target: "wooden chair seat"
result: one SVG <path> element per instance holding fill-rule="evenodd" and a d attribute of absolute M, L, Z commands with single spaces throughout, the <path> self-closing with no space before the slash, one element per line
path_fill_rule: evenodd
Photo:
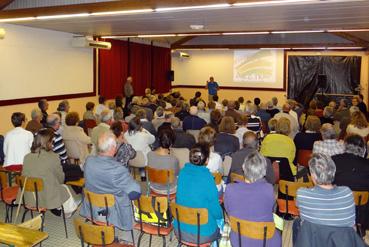
<path fill-rule="evenodd" d="M 4 188 L 2 194 L 3 192 L 3 200 L 6 204 L 10 205 L 11 204 L 15 201 L 19 190 L 19 186 L 14 186 L 12 187 L 8 187 Z"/>
<path fill-rule="evenodd" d="M 194 247 L 210 247 L 212 243 L 213 242 L 209 243 L 206 243 L 198 245 L 196 243 L 192 243 L 184 241 L 182 241 L 182 245 L 183 244 L 187 246 Z"/>
<path fill-rule="evenodd" d="M 150 190 L 150 195 L 156 197 L 165 197 L 168 195 L 164 194 L 161 194 L 157 193 L 152 190 Z M 176 196 L 176 193 L 172 193 L 174 194 L 170 194 L 169 197 L 170 201 L 175 200 Z"/>
<path fill-rule="evenodd" d="M 153 225 L 145 223 L 142 223 L 142 231 L 148 234 L 153 235 L 158 235 L 158 226 Z M 170 234 L 173 228 L 172 224 L 171 226 L 167 228 L 163 227 L 160 227 L 160 235 L 166 236 Z M 141 231 L 140 224 L 138 223 L 134 225 L 134 229 Z"/>
<path fill-rule="evenodd" d="M 288 213 L 292 215 L 298 216 L 299 215 L 299 211 L 297 207 L 296 206 L 295 201 L 291 200 L 288 200 L 288 211 L 287 209 L 286 200 L 284 199 L 278 199 L 277 201 L 279 212 L 284 213 Z"/>
<path fill-rule="evenodd" d="M 131 244 L 127 244 L 116 242 L 113 243 L 108 245 L 105 245 L 105 247 L 135 247 Z M 92 247 L 101 247 L 101 245 L 92 245 Z"/>
<path fill-rule="evenodd" d="M 80 187 L 84 187 L 85 181 L 85 179 L 83 178 L 78 179 L 80 180 L 73 181 L 69 181 L 65 183 L 68 185 Z"/>

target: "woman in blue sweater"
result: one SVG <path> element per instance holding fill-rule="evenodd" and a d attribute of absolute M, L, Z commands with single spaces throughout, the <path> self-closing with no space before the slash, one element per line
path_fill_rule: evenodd
<path fill-rule="evenodd" d="M 222 210 L 219 204 L 217 188 L 213 177 L 209 170 L 206 166 L 209 158 L 209 146 L 196 143 L 190 151 L 190 163 L 186 163 L 184 167 L 179 174 L 177 189 L 176 202 L 178 204 L 186 207 L 197 208 L 206 208 L 208 211 L 208 223 L 200 226 L 200 244 L 214 241 L 219 238 L 219 230 L 216 221 L 223 219 Z M 181 236 L 183 241 L 195 243 L 197 240 L 197 226 L 181 223 Z M 174 225 L 176 233 L 177 234 L 178 223 L 174 220 Z"/>

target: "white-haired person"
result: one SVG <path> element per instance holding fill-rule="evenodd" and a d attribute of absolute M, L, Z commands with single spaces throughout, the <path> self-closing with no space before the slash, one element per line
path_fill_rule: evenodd
<path fill-rule="evenodd" d="M 326 123 L 327 124 L 323 124 L 320 130 L 322 138 L 322 141 L 318 141 L 314 142 L 313 149 L 313 153 L 322 153 L 331 156 L 338 154 L 340 154 L 344 152 L 344 143 L 340 141 L 337 140 L 337 134 L 332 124 Z"/>
<path fill-rule="evenodd" d="M 267 160 L 256 150 L 254 150 L 245 157 L 242 167 L 243 167 L 243 174 L 246 181 L 229 184 L 227 186 L 224 197 L 224 203 L 226 212 L 229 217 L 235 217 L 239 219 L 255 222 L 273 222 L 273 210 L 275 199 L 273 189 L 273 185 L 267 182 L 264 177 L 265 177 L 267 168 Z M 263 240 L 249 238 L 241 235 L 241 245 L 239 242 L 238 234 L 232 231 L 230 234 L 230 238 L 232 246 L 262 246 Z M 278 231 L 275 231 L 274 235 L 266 241 L 266 245 L 272 247 L 282 247 L 281 237 Z"/>
<path fill-rule="evenodd" d="M 190 115 L 185 117 L 183 121 L 183 126 L 182 126 L 184 131 L 189 130 L 199 130 L 205 126 L 206 125 L 206 121 L 198 116 L 198 108 L 195 106 L 191 106 L 189 111 Z"/>
<path fill-rule="evenodd" d="M 197 115 L 201 118 L 205 120 L 207 124 L 210 122 L 210 112 L 206 110 L 205 105 L 206 104 L 202 101 L 199 101 L 197 105 L 198 109 L 198 113 Z"/>
<path fill-rule="evenodd" d="M 31 112 L 31 119 L 27 124 L 25 128 L 27 130 L 33 133 L 34 135 L 43 127 L 41 123 L 42 118 L 42 114 L 41 110 L 37 109 L 33 109 Z"/>
<path fill-rule="evenodd" d="M 93 145 L 93 149 L 92 153 L 95 153 L 97 145 L 97 142 L 99 137 L 102 133 L 110 130 L 110 125 L 111 125 L 113 121 L 113 117 L 111 113 L 108 109 L 105 109 L 99 114 L 100 122 L 96 127 L 94 127 L 91 133 L 91 141 Z"/>

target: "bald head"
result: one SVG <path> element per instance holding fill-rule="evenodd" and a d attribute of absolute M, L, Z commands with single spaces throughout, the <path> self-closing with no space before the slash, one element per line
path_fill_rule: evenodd
<path fill-rule="evenodd" d="M 58 130 L 60 127 L 60 118 L 58 114 L 50 114 L 49 116 L 48 114 L 47 121 L 47 125 L 55 130 Z"/>
<path fill-rule="evenodd" d="M 291 109 L 291 108 L 290 104 L 286 103 L 285 103 L 282 108 L 283 112 L 284 112 L 288 113 Z"/>
<path fill-rule="evenodd" d="M 98 139 L 97 147 L 99 155 L 112 157 L 115 155 L 117 143 L 116 142 L 116 136 L 110 131 L 106 131 L 101 134 Z"/>

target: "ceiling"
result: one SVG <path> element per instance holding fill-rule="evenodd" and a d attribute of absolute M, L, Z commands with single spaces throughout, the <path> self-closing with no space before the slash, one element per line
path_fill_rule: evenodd
<path fill-rule="evenodd" d="M 277 4 L 265 6 L 239 7 L 234 6 L 225 8 L 188 10 L 165 12 L 156 12 L 136 14 L 107 16 L 92 16 L 77 18 L 46 20 L 37 20 L 15 23 L 22 25 L 33 27 L 73 33 L 80 35 L 92 35 L 96 36 L 111 35 L 122 35 L 184 33 L 209 32 L 223 32 L 291 30 L 313 30 L 369 28 L 369 0 L 359 1 L 319 1 Z M 347 32 L 336 34 L 328 33 L 306 34 L 262 35 L 208 36 L 187 38 L 181 42 L 182 37 L 164 38 L 157 38 L 157 40 L 174 43 L 178 46 L 214 45 L 219 46 L 223 44 L 241 45 L 264 44 L 296 44 L 313 43 L 333 45 L 360 46 L 369 46 L 369 32 Z M 44 13 L 48 15 L 62 13 L 80 13 L 81 10 L 88 11 L 99 9 L 120 10 L 126 6 L 130 8 L 146 8 L 153 5 L 158 6 L 179 6 L 206 3 L 224 3 L 229 1 L 214 0 L 210 1 L 192 0 L 130 1 L 105 1 L 105 3 L 94 3 L 102 1 L 82 0 L 59 1 L 61 6 L 55 6 L 55 1 L 48 0 L 44 1 L 42 6 L 32 5 L 22 6 L 18 1 L 0 0 L 0 7 L 2 2 L 10 2 L 5 10 L 0 11 L 0 19 L 12 17 L 33 16 Z M 204 25 L 204 29 L 197 31 L 190 28 L 192 24 Z M 50 7 L 45 7 L 45 2 L 50 2 Z"/>

